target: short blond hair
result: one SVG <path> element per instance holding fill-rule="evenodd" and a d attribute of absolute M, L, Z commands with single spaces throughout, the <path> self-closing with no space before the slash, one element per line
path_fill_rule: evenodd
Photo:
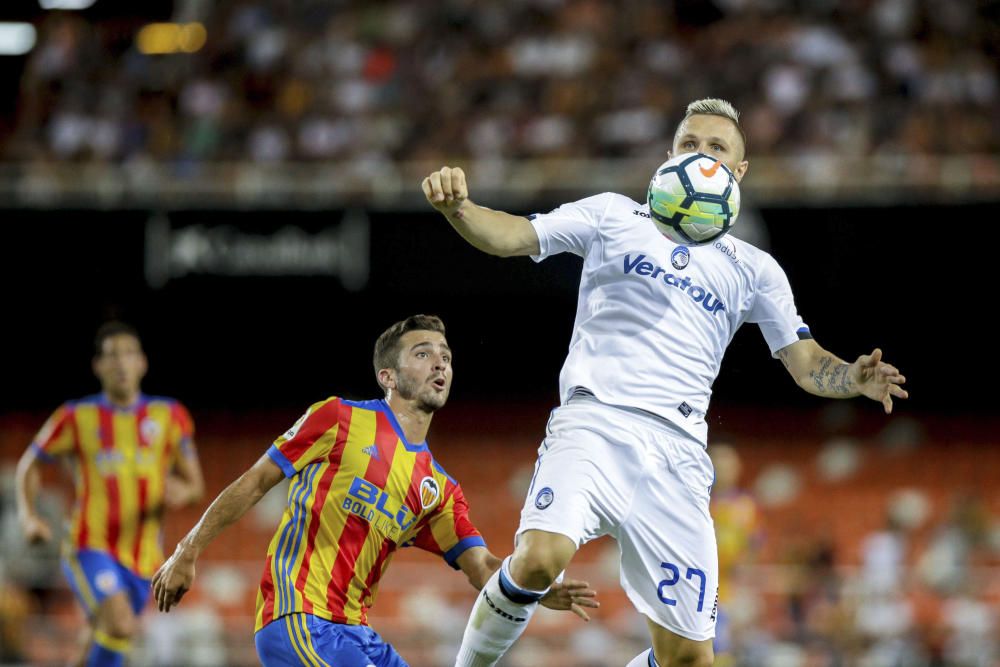
<path fill-rule="evenodd" d="M 728 101 L 718 98 L 703 98 L 692 102 L 687 105 L 684 117 L 680 125 L 693 115 L 713 115 L 722 117 L 732 121 L 739 133 L 744 145 L 744 159 L 748 151 L 748 142 L 744 131 L 739 121 L 740 114 L 736 108 Z"/>

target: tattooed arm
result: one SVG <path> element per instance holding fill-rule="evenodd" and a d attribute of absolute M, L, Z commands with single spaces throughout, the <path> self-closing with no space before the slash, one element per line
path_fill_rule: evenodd
<path fill-rule="evenodd" d="M 791 376 L 802 389 L 815 395 L 831 398 L 849 398 L 862 395 L 880 402 L 887 414 L 892 412 L 892 397 L 907 398 L 909 394 L 899 386 L 905 382 L 905 377 L 893 366 L 881 361 L 882 351 L 877 348 L 869 355 L 861 355 L 854 363 L 848 363 L 824 349 L 812 339 L 798 341 L 778 351 L 778 356 Z"/>

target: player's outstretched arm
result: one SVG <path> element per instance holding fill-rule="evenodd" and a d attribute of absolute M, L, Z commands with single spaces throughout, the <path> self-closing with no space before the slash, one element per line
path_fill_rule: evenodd
<path fill-rule="evenodd" d="M 170 608 L 178 603 L 194 582 L 196 559 L 205 547 L 226 527 L 240 518 L 285 476 L 279 468 L 266 453 L 246 472 L 222 492 L 212 503 L 195 526 L 178 544 L 173 555 L 155 573 L 151 583 L 157 607 L 160 611 L 169 612 Z"/>
<path fill-rule="evenodd" d="M 865 396 L 882 404 L 886 414 L 892 413 L 894 397 L 902 399 L 908 398 L 908 392 L 900 386 L 906 382 L 906 378 L 892 365 L 882 361 L 882 351 L 877 347 L 870 355 L 861 355 L 854 363 L 848 363 L 822 348 L 812 339 L 798 341 L 778 351 L 778 356 L 798 385 L 806 391 L 815 395 L 832 398 L 849 398 L 857 396 Z"/>
<path fill-rule="evenodd" d="M 539 602 L 550 609 L 571 611 L 585 621 L 591 620 L 584 607 L 597 608 L 601 605 L 596 599 L 596 591 L 590 588 L 589 582 L 571 579 L 566 579 L 554 584 Z M 484 547 L 471 547 L 459 556 L 456 563 L 466 575 L 471 585 L 480 591 L 503 562 Z"/>
<path fill-rule="evenodd" d="M 463 238 L 476 248 L 490 254 L 503 257 L 531 255 L 538 255 L 540 251 L 538 237 L 528 219 L 477 205 L 468 198 L 468 187 L 463 169 L 445 166 L 429 175 L 422 183 L 422 188 L 428 202 L 446 217 L 450 223 Z"/>

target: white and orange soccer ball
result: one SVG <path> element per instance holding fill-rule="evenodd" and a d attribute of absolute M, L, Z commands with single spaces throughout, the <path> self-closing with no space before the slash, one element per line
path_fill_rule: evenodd
<path fill-rule="evenodd" d="M 650 183 L 647 196 L 651 218 L 663 234 L 673 242 L 684 245 L 702 245 L 712 242 L 727 233 L 735 223 L 739 212 L 740 202 L 739 187 L 733 172 L 717 159 L 701 153 L 687 153 L 672 158 L 657 169 Z"/>

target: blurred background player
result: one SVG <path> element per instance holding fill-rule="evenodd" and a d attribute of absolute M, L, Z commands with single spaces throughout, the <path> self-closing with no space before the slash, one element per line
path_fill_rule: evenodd
<path fill-rule="evenodd" d="M 398 547 L 414 546 L 443 557 L 450 566 L 462 570 L 478 591 L 500 565 L 471 521 L 462 489 L 434 459 L 425 441 L 434 413 L 446 404 L 453 376 L 452 356 L 440 318 L 417 314 L 394 324 L 377 339 L 374 355 L 376 378 L 386 398 L 359 402 L 334 397 L 314 404 L 252 467 L 217 498 L 152 581 L 159 609 L 168 612 L 192 586 L 198 555 L 224 527 L 237 520 L 284 477 L 293 478 L 284 515 L 269 546 L 256 606 L 255 642 L 259 658 L 265 666 L 294 665 L 353 667 L 405 667 L 403 659 L 368 626 L 368 609 L 372 606 L 384 571 Z M 586 582 L 570 581 L 554 589 L 542 603 L 557 609 L 569 609 L 588 621 L 584 606 L 596 607 Z"/>
<path fill-rule="evenodd" d="M 515 550 L 487 585 L 473 608 L 456 663 L 457 667 L 485 667 L 495 664 L 523 631 L 541 597 L 583 544 L 603 535 L 615 537 L 621 549 L 621 582 L 634 606 L 646 617 L 654 648 L 631 660 L 630 667 L 648 664 L 711 666 L 718 599 L 717 545 L 708 506 L 714 474 L 706 450 L 708 400 L 726 348 L 743 322 L 758 323 L 771 351 L 803 390 L 831 399 L 864 396 L 877 401 L 890 413 L 893 397 L 905 398 L 900 371 L 882 361 L 879 348 L 849 364 L 818 345 L 797 311 L 787 277 L 771 255 L 731 236 L 705 246 L 678 246 L 661 235 L 648 217 L 648 206 L 614 193 L 597 195 L 527 218 L 478 206 L 469 199 L 464 171 L 445 167 L 423 179 L 424 196 L 468 242 L 482 251 L 503 257 L 526 255 L 537 261 L 567 251 L 584 258 L 576 322 L 560 381 L 561 405 L 552 414 L 521 516 Z M 746 140 L 736 111 L 726 100 L 704 99 L 690 103 L 675 133 L 671 155 L 700 152 L 722 161 L 740 180 L 748 170 Z"/>
<path fill-rule="evenodd" d="M 63 570 L 88 618 L 87 648 L 80 662 L 90 667 L 121 666 L 138 627 L 137 618 L 149 597 L 151 575 L 162 562 L 161 526 L 164 510 L 194 503 L 203 495 L 204 483 L 193 441 L 193 424 L 187 409 L 174 399 L 145 395 L 139 388 L 148 366 L 137 331 L 125 323 L 109 322 L 96 332 L 93 370 L 101 385 L 102 393 L 65 403 L 52 415 L 19 460 L 16 478 L 16 503 L 23 536 L 31 543 L 52 540 L 53 531 L 36 512 L 36 499 L 39 489 L 39 462 L 63 461 L 72 469 L 76 486 L 76 504 L 63 551 Z"/>
<path fill-rule="evenodd" d="M 735 447 L 726 442 L 718 442 L 708 447 L 707 451 L 711 459 L 715 474 L 710 503 L 717 543 L 719 564 L 719 600 L 714 647 L 717 667 L 735 664 L 735 657 L 731 653 L 732 647 L 730 626 L 732 619 L 729 610 L 740 569 L 752 566 L 760 542 L 759 509 L 753 495 L 739 486 L 742 467 L 740 456 Z"/>

